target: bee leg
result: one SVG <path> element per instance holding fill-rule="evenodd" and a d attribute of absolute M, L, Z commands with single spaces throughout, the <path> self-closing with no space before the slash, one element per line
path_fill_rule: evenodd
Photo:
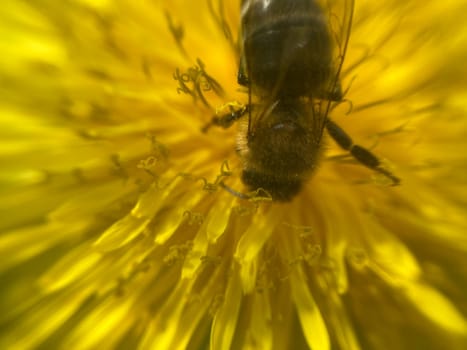
<path fill-rule="evenodd" d="M 225 114 L 218 116 L 216 115 L 212 117 L 211 121 L 204 126 L 201 130 L 205 134 L 211 126 L 216 126 L 221 127 L 225 129 L 229 128 L 235 122 L 246 114 L 249 110 L 248 106 L 240 105 L 233 103 L 228 104 L 229 112 Z"/>
<path fill-rule="evenodd" d="M 354 144 L 350 136 L 341 128 L 335 123 L 329 119 L 328 119 L 326 123 L 326 127 L 328 132 L 338 145 L 345 150 L 349 151 L 352 156 L 359 162 L 369 168 L 373 170 L 382 174 L 391 180 L 393 186 L 400 184 L 400 179 L 394 175 L 389 171 L 383 168 L 379 159 L 372 153 L 368 150 L 358 145 Z"/>

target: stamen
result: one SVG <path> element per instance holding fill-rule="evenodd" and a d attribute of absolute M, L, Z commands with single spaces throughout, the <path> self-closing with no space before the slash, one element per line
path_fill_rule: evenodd
<path fill-rule="evenodd" d="M 236 42 L 233 35 L 225 16 L 224 5 L 224 0 L 218 0 L 218 10 L 216 11 L 213 4 L 213 0 L 208 0 L 208 7 L 211 14 L 214 20 L 222 32 L 224 33 L 225 37 L 231 46 L 235 53 L 238 53 L 239 48 L 238 46 L 238 42 Z"/>
<path fill-rule="evenodd" d="M 225 93 L 221 85 L 211 76 L 206 72 L 204 63 L 198 58 L 197 61 L 197 65 L 189 68 L 185 73 L 181 73 L 179 69 L 177 68 L 173 76 L 179 83 L 179 87 L 177 89 L 177 93 L 183 93 L 191 95 L 195 103 L 199 100 L 208 108 L 212 110 L 213 109 L 208 102 L 204 95 L 204 93 L 212 90 L 218 97 L 224 97 Z"/>
<path fill-rule="evenodd" d="M 174 23 L 170 14 L 166 10 L 165 14 L 168 26 L 171 33 L 181 54 L 187 59 L 189 59 L 189 56 L 183 45 L 184 33 L 184 28 L 181 24 L 179 25 L 174 24 Z"/>

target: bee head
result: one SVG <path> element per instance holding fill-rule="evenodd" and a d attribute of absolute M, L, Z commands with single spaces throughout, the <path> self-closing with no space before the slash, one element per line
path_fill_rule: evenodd
<path fill-rule="evenodd" d="M 254 167 L 261 172 L 274 171 L 288 173 L 301 173 L 308 172 L 316 162 L 317 154 L 320 147 L 312 127 L 310 127 L 310 117 L 305 108 L 307 106 L 296 98 L 292 100 L 280 100 L 265 105 L 269 106 L 257 115 L 253 116 L 252 125 L 250 132 L 247 136 L 248 156 L 248 162 L 250 166 Z"/>

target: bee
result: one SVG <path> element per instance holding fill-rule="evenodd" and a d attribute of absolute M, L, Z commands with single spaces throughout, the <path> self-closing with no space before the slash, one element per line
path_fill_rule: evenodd
<path fill-rule="evenodd" d="M 214 116 L 210 123 L 203 128 L 204 132 L 212 125 L 228 128 L 236 121 L 240 121 L 237 143 L 237 151 L 243 163 L 242 181 L 251 190 L 262 188 L 276 201 L 288 201 L 297 195 L 316 169 L 323 152 L 323 134 L 325 129 L 338 145 L 349 152 L 360 163 L 390 178 L 395 185 L 400 180 L 382 167 L 378 158 L 369 151 L 353 142 L 349 135 L 329 118 L 329 113 L 333 105 L 343 102 L 343 94 L 340 81 L 340 75 L 349 39 L 352 22 L 354 0 L 332 1 L 340 5 L 339 9 L 330 8 L 330 2 L 326 12 L 317 0 L 241 0 L 241 54 L 237 82 L 248 90 L 248 103 L 242 107 L 232 108 L 226 115 Z M 337 24 L 331 24 L 337 18 Z"/>

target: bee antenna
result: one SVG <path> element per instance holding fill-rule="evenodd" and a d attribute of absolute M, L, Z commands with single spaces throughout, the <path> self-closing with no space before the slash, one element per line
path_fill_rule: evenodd
<path fill-rule="evenodd" d="M 251 108 L 249 108 L 248 111 L 248 127 L 247 134 L 249 138 L 251 131 Z M 249 82 L 248 89 L 248 106 L 251 106 L 251 99 L 252 101 L 251 94 L 251 82 Z"/>
<path fill-rule="evenodd" d="M 231 194 L 241 199 L 251 199 L 249 198 L 251 197 L 246 194 L 239 192 L 228 186 L 222 181 L 220 181 L 219 184 L 222 188 Z"/>

